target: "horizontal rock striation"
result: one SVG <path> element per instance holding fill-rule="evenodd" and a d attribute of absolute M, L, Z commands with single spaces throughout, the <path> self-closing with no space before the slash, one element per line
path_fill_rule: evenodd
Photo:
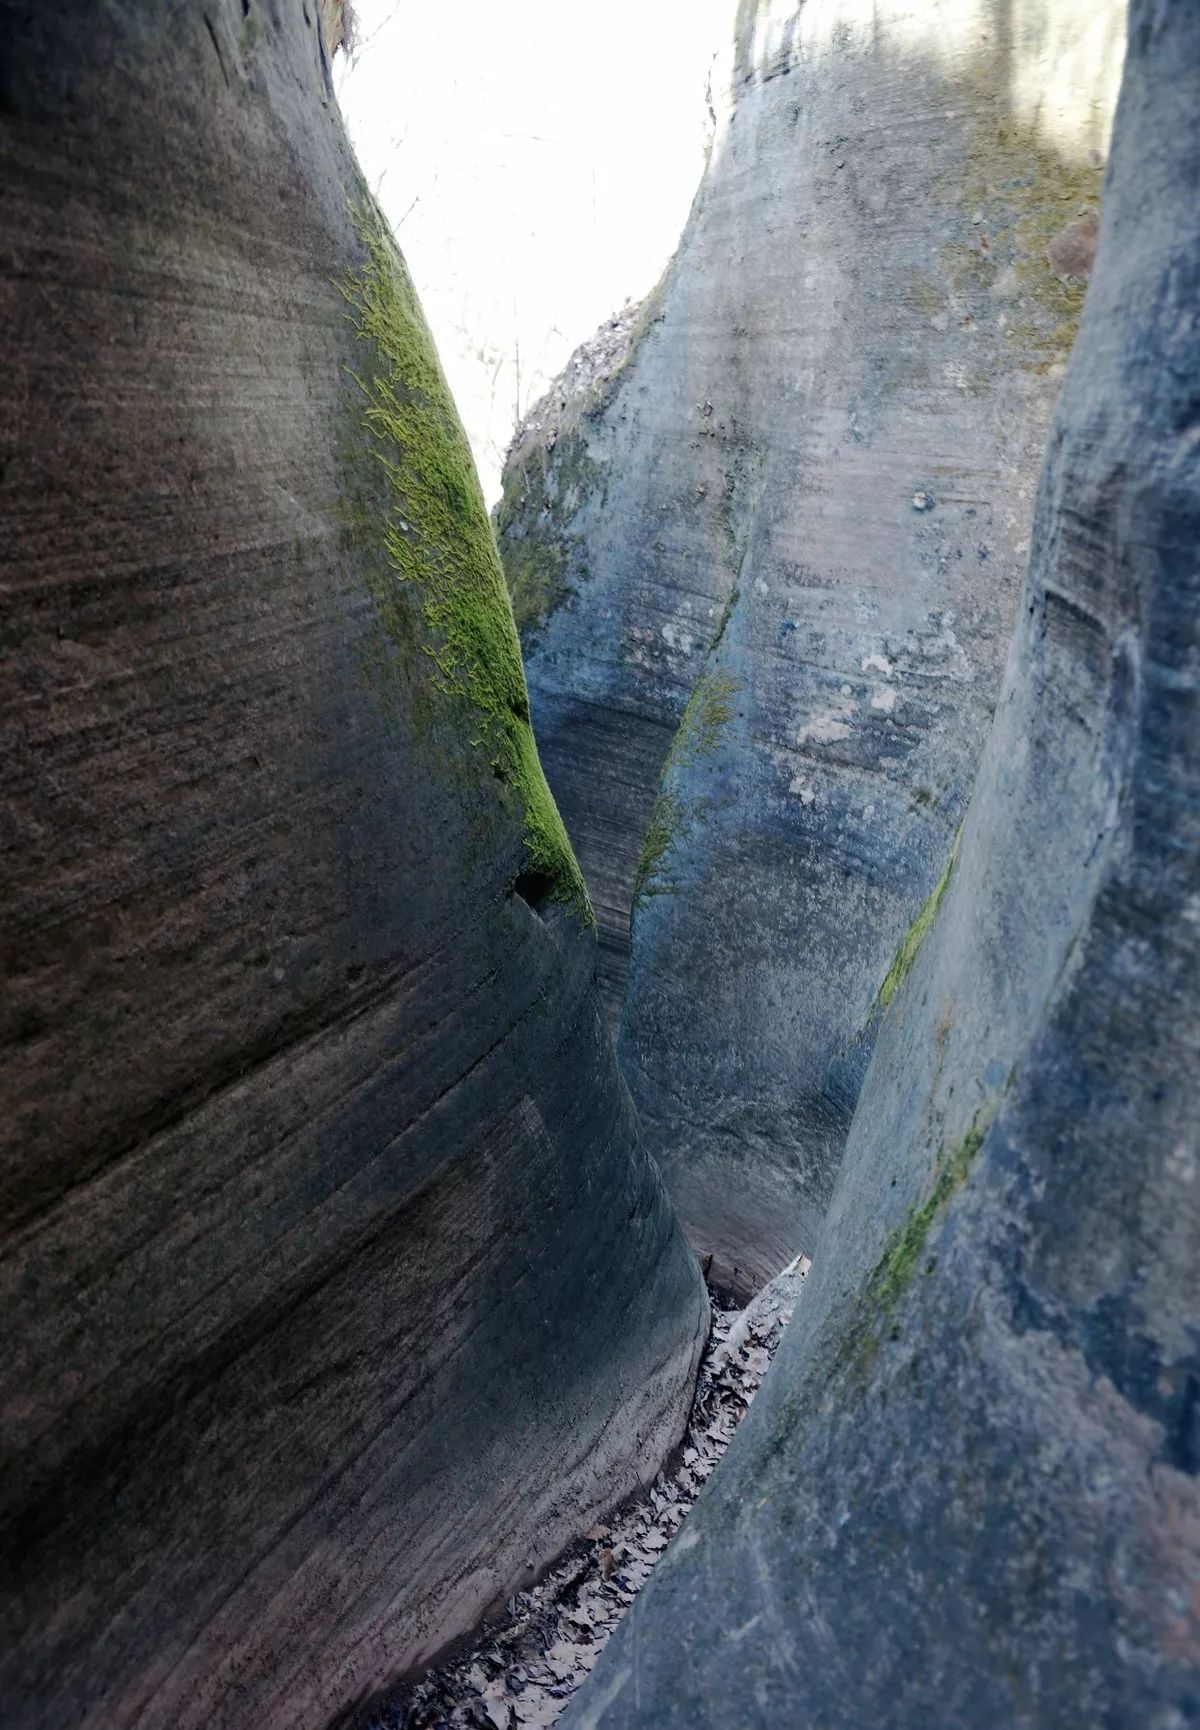
<path fill-rule="evenodd" d="M 942 8 L 845 0 L 741 5 L 727 112 L 683 242 L 637 349 L 602 401 L 567 415 L 551 451 L 514 453 L 501 541 L 511 576 L 538 551 L 559 560 L 558 607 L 525 632 L 534 720 L 550 780 L 595 896 L 611 997 L 621 998 L 630 904 L 635 928 L 619 1050 L 645 1132 L 696 1248 L 714 1256 L 711 1276 L 743 1297 L 814 1241 L 906 935 L 942 882 L 995 703 L 1025 560 L 1037 469 L 1083 297 L 1108 124 L 1121 50 L 1121 5 L 965 0 Z"/>
<path fill-rule="evenodd" d="M 1002 698 L 943 903 L 881 1030 L 806 1288 L 778 1358 L 724 1463 L 566 1720 L 576 1730 L 725 1726 L 942 1727 L 1187 1726 L 1200 1717 L 1196 1607 L 1200 1580 L 1200 1148 L 1200 449 L 1195 434 L 1200 367 L 1200 137 L 1191 122 L 1200 75 L 1200 11 L 1134 0 L 1093 284 L 1056 419 L 1037 506 L 1031 564 Z"/>
<path fill-rule="evenodd" d="M 708 1313 L 701 1280 L 646 1155 L 596 1005 L 590 907 L 534 750 L 516 636 L 475 474 L 402 261 L 373 211 L 336 117 L 316 6 L 303 0 L 112 1 L 55 0 L 35 9 L 7 4 L 0 90 L 3 622 L 3 1114 L 0 1118 L 0 1290 L 8 1344 L 0 1377 L 0 1529 L 5 1637 L 0 1682 L 5 1730 L 246 1730 L 328 1725 L 445 1643 L 655 1470 L 682 1430 Z"/>

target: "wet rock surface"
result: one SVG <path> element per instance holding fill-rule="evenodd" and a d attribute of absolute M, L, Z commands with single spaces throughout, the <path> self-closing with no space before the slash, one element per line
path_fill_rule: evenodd
<path fill-rule="evenodd" d="M 589 1531 L 538 1584 L 510 1599 L 504 1621 L 487 1628 L 467 1649 L 411 1687 L 371 1720 L 368 1730 L 544 1730 L 556 1723 L 678 1531 L 753 1399 L 801 1295 L 809 1264 L 802 1260 L 772 1281 L 743 1311 L 713 1293 L 713 1324 L 701 1365 L 690 1419 L 681 1447 L 646 1492 Z"/>
<path fill-rule="evenodd" d="M 798 1722 L 833 1730 L 957 1730 L 965 1724 L 1048 1730 L 1076 1724 L 1181 1730 L 1200 1721 L 1196 1604 L 1200 1587 L 1200 1449 L 1197 1445 L 1200 1228 L 1200 834 L 1200 450 L 1194 433 L 1200 348 L 1200 137 L 1191 122 L 1200 75 L 1200 11 L 1135 0 L 1093 281 L 1042 474 L 1029 573 L 1001 701 L 942 903 L 882 1026 L 802 1304 L 743 1427 L 688 1523 L 689 1549 L 670 1551 L 565 1718 L 572 1730 L 752 1730 Z"/>
<path fill-rule="evenodd" d="M 536 762 L 512 617 L 473 468 L 402 261 L 378 225 L 334 108 L 317 8 L 297 1 L 55 3 L 3 12 L 0 180 L 0 524 L 5 580 L 0 917 L 4 1107 L 0 1123 L 0 1300 L 9 1341 L 0 1375 L 1 1716 L 6 1729 L 325 1730 L 468 1627 L 655 1471 L 682 1434 L 708 1314 L 703 1284 L 645 1155 L 596 1005 L 587 900 Z"/>
<path fill-rule="evenodd" d="M 538 544 L 559 575 L 540 590 L 546 611 L 522 621 L 535 724 L 549 779 L 581 856 L 600 920 L 601 980 L 621 1024 L 620 1055 L 643 1126 L 694 1244 L 724 1286 L 746 1294 L 811 1241 L 828 1202 L 893 964 L 947 865 L 996 701 L 1027 555 L 1034 492 L 1052 408 L 1081 306 L 1121 47 L 1120 2 L 961 0 L 945 7 L 781 0 L 742 7 L 712 161 L 652 317 L 610 391 L 538 456 L 523 440 L 500 519 L 502 551 L 518 577 Z"/>

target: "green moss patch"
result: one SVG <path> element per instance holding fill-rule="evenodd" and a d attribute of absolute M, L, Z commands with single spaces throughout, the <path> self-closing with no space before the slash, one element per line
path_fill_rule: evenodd
<path fill-rule="evenodd" d="M 933 1186 L 925 1200 L 913 1208 L 902 1225 L 889 1235 L 882 1253 L 867 1282 L 866 1296 L 876 1315 L 889 1316 L 911 1282 L 923 1255 L 930 1230 L 956 1192 L 964 1184 L 987 1131 L 991 1115 L 989 1110 L 978 1114 L 958 1148 L 941 1150 L 936 1164 Z"/>
<path fill-rule="evenodd" d="M 633 906 L 635 910 L 653 895 L 675 892 L 665 878 L 665 865 L 668 854 L 686 822 L 687 811 L 677 795 L 664 791 L 657 797 L 645 836 L 633 893 Z"/>
<path fill-rule="evenodd" d="M 583 879 L 537 757 L 518 639 L 498 554 L 472 458 L 407 269 L 380 214 L 368 205 L 352 212 L 365 254 L 363 267 L 339 284 L 369 359 L 360 372 L 350 373 L 359 394 L 372 455 L 386 479 L 388 502 L 377 530 L 392 578 L 369 583 L 382 630 L 402 659 L 414 650 L 409 594 L 419 594 L 425 630 L 416 648 L 429 657 L 432 687 L 446 703 L 460 707 L 470 743 L 486 758 L 498 784 L 521 803 L 529 876 L 546 886 L 547 895 L 569 905 L 588 923 L 594 922 Z"/>
<path fill-rule="evenodd" d="M 653 896 L 676 892 L 676 887 L 666 876 L 666 863 L 672 848 L 701 812 L 690 807 L 668 784 L 675 771 L 715 754 L 721 731 L 733 717 L 732 698 L 740 688 L 740 682 L 727 674 L 711 671 L 702 674 L 689 698 L 663 768 L 662 789 L 656 801 L 646 833 L 633 892 L 634 912 Z"/>
<path fill-rule="evenodd" d="M 503 496 L 497 509 L 495 528 L 515 621 L 522 641 L 528 644 L 561 604 L 570 597 L 587 574 L 583 538 L 573 532 L 571 524 L 583 500 L 599 481 L 599 466 L 588 456 L 584 434 L 562 433 L 551 451 L 538 446 L 510 459 L 505 471 Z"/>
<path fill-rule="evenodd" d="M 570 557 L 567 547 L 551 539 L 536 539 L 511 543 L 504 549 L 503 564 L 516 628 L 521 639 L 532 635 L 574 591 L 569 579 Z"/>
<path fill-rule="evenodd" d="M 937 1260 L 927 1253 L 930 1234 L 943 1217 L 954 1195 L 964 1186 L 990 1126 L 996 1103 L 994 1098 L 977 1112 L 967 1133 L 958 1146 L 940 1150 L 935 1166 L 932 1185 L 924 1200 L 914 1205 L 902 1223 L 889 1234 L 879 1257 L 853 1303 L 836 1352 L 836 1367 L 847 1372 L 859 1387 L 864 1388 L 883 1339 L 899 1337 L 898 1307 L 918 1273 L 933 1274 Z"/>
<path fill-rule="evenodd" d="M 899 945 L 894 959 L 879 989 L 876 1000 L 876 1008 L 886 1012 L 910 972 L 918 953 L 936 918 L 940 905 L 950 881 L 957 855 L 962 828 L 956 834 L 943 872 Z"/>

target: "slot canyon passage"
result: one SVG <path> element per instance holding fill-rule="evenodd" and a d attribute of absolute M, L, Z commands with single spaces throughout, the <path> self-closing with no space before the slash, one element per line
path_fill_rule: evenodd
<path fill-rule="evenodd" d="M 640 336 L 614 379 L 559 393 L 512 450 L 499 525 L 525 651 L 538 745 L 598 908 L 603 979 L 643 1132 L 693 1242 L 723 1284 L 746 1295 L 815 1241 L 878 1029 L 903 968 L 906 936 L 943 884 L 995 704 L 1026 563 L 1032 503 L 1054 400 L 1079 317 L 1123 40 L 1120 4 L 821 4 L 740 7 L 726 116 L 678 254 L 643 312 Z"/>
<path fill-rule="evenodd" d="M 742 1304 L 803 1255 L 812 1265 L 746 1418 L 560 1722 L 568 1727 L 1188 1730 L 1200 1707 L 1200 6 L 1171 0 L 734 0 L 712 80 L 710 157 L 679 247 L 656 291 L 585 350 L 517 431 L 493 524 L 405 262 L 345 138 L 331 71 L 350 12 L 332 0 L 0 0 L 3 628 L 2 1532 L 5 1730 L 320 1730 L 361 1725 L 676 1464 L 716 1358 L 755 1337 L 709 1304 Z M 489 1700 L 407 1724 L 530 1724 L 501 1682 Z"/>

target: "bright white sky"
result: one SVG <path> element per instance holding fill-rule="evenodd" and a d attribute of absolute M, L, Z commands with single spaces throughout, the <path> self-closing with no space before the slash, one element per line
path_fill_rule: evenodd
<path fill-rule="evenodd" d="M 677 241 L 701 172 L 708 127 L 705 87 L 713 56 L 732 32 L 735 0 L 606 0 L 602 8 L 576 0 L 464 0 L 432 7 L 424 0 L 358 0 L 360 45 L 354 62 L 339 54 L 335 68 L 339 99 L 361 164 L 395 230 L 418 288 L 477 459 L 489 505 L 499 494 L 500 464 L 516 420 L 544 390 L 575 347 L 630 297 L 640 298 L 654 283 Z"/>

